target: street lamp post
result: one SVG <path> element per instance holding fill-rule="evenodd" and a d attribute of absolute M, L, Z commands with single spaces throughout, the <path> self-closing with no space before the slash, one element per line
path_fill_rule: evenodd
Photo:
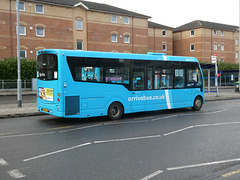
<path fill-rule="evenodd" d="M 17 11 L 16 16 L 17 14 L 17 57 L 18 73 L 17 88 L 17 95 L 18 107 L 22 107 L 22 102 L 21 87 L 21 78 L 20 63 L 20 43 L 19 28 L 19 0 L 16 0 Z"/>

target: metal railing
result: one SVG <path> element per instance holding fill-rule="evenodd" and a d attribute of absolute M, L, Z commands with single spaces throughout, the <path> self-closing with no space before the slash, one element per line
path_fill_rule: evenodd
<path fill-rule="evenodd" d="M 6 91 L 17 90 L 17 80 L 0 80 L 0 91 Z M 36 84 L 35 81 L 37 80 L 35 79 L 29 79 L 25 80 L 22 80 L 21 87 L 22 85 L 22 90 L 33 90 L 37 88 L 35 88 Z"/>

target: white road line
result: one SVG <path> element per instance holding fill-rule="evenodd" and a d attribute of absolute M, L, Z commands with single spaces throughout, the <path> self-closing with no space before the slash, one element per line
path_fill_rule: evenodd
<path fill-rule="evenodd" d="M 149 120 L 135 120 L 137 121 L 133 121 L 119 122 L 114 122 L 104 123 L 104 125 L 114 125 L 117 124 L 115 125 L 120 124 L 126 124 L 139 123 L 143 123 L 151 121 Z"/>
<path fill-rule="evenodd" d="M 5 136 L 0 136 L 0 139 L 5 138 L 19 137 L 33 136 L 42 135 L 47 135 L 57 133 L 55 132 L 49 132 L 45 133 L 40 133 L 26 134 L 15 135 Z"/>
<path fill-rule="evenodd" d="M 18 170 L 16 169 L 14 170 L 8 171 L 7 173 L 13 178 L 17 179 L 25 177 L 27 177 Z"/>
<path fill-rule="evenodd" d="M 142 180 L 148 180 L 162 173 L 164 171 L 161 170 L 159 170 L 141 179 Z"/>
<path fill-rule="evenodd" d="M 0 166 L 7 166 L 8 164 L 9 163 L 4 160 L 5 159 L 0 158 Z"/>
<path fill-rule="evenodd" d="M 48 153 L 37 156 L 30 158 L 22 160 L 25 162 L 41 158 L 55 154 L 71 150 L 82 147 L 92 144 L 89 142 L 87 143 L 81 144 L 79 145 L 64 149 Z"/>
<path fill-rule="evenodd" d="M 149 120 L 151 121 L 158 121 L 159 120 L 171 118 L 179 116 L 180 115 L 171 115 L 173 116 L 162 117 L 154 119 Z"/>
<path fill-rule="evenodd" d="M 163 134 L 163 136 L 166 136 L 174 134 L 180 132 L 193 128 L 195 126 L 190 126 L 188 127 L 174 131 L 169 133 Z"/>
<path fill-rule="evenodd" d="M 228 160 L 218 161 L 211 162 L 198 164 L 183 166 L 175 167 L 168 168 L 166 169 L 170 171 L 177 170 L 191 168 L 198 167 L 207 166 L 219 164 L 234 162 L 240 161 L 240 158 L 236 159 L 232 159 Z"/>
<path fill-rule="evenodd" d="M 101 124 L 96 124 L 98 125 L 94 125 L 82 127 L 71 129 L 60 131 L 58 132 L 62 133 L 74 131 L 80 130 L 84 129 L 91 128 L 103 125 Z"/>
<path fill-rule="evenodd" d="M 153 135 L 155 136 L 150 136 L 136 137 L 131 138 L 117 139 L 108 140 L 100 141 L 94 141 L 95 144 L 102 143 L 114 142 L 127 141 L 136 140 L 143 139 L 158 138 L 162 136 L 160 135 Z"/>
<path fill-rule="evenodd" d="M 228 122 L 226 123 L 221 123 L 209 124 L 195 125 L 195 127 L 201 127 L 214 126 L 225 125 L 229 125 L 240 124 L 240 122 Z"/>

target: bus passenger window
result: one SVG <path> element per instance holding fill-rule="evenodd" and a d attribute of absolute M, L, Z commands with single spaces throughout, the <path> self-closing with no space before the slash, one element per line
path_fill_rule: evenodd
<path fill-rule="evenodd" d="M 97 82 L 102 82 L 102 68 L 96 67 L 82 67 L 82 72 L 81 76 L 82 74 L 81 79 L 82 81 Z M 77 73 L 75 72 L 76 75 L 74 76 L 76 76 L 75 78 L 77 81 L 76 77 L 77 77 Z"/>
<path fill-rule="evenodd" d="M 152 83 L 153 79 L 152 78 L 152 68 L 147 68 L 147 77 L 148 75 L 147 79 L 148 77 L 147 86 L 148 89 L 152 89 L 153 88 Z"/>
<path fill-rule="evenodd" d="M 144 70 L 140 69 L 135 69 L 137 70 L 133 70 L 133 80 L 132 78 L 133 82 L 133 90 L 144 90 L 145 86 L 144 88 Z"/>
<path fill-rule="evenodd" d="M 185 76 L 184 69 L 175 69 L 175 81 L 174 88 L 184 88 L 185 86 Z"/>

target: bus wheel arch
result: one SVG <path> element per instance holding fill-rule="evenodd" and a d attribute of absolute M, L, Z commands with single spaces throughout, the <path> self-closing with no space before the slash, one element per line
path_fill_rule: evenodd
<path fill-rule="evenodd" d="M 192 109 L 195 111 L 199 111 L 202 107 L 203 103 L 203 99 L 202 96 L 199 95 L 197 96 L 196 97 L 194 100 Z"/>
<path fill-rule="evenodd" d="M 116 102 L 112 102 L 108 108 L 108 117 L 112 120 L 117 120 L 121 118 L 124 113 L 124 107 L 122 103 L 118 101 L 114 101 Z"/>

